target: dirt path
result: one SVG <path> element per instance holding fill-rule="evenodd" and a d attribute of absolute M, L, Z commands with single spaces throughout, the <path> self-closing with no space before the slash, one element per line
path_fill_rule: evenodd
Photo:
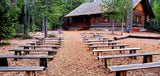
<path fill-rule="evenodd" d="M 96 57 L 97 56 L 93 56 L 93 54 L 91 52 L 87 51 L 88 49 L 86 45 L 85 45 L 80 37 L 80 35 L 79 33 L 65 32 L 64 37 L 64 42 L 61 47 L 61 48 L 52 62 L 50 62 L 48 69 L 48 71 L 46 75 L 51 76 L 106 76 L 105 70 L 103 69 L 105 69 L 103 65 L 102 66 L 102 62 L 99 62 Z"/>

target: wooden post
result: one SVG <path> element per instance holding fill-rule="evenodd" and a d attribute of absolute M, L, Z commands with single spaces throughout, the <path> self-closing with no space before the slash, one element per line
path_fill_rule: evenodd
<path fill-rule="evenodd" d="M 79 23 L 79 15 L 78 17 L 78 25 L 77 29 L 78 31 Z"/>
<path fill-rule="evenodd" d="M 135 54 L 136 52 L 136 50 L 130 50 L 130 54 Z M 136 59 L 136 56 L 130 58 L 135 59 Z"/>
<path fill-rule="evenodd" d="M 61 40 L 62 40 L 60 36 L 59 38 L 58 41 L 61 45 Z"/>
<path fill-rule="evenodd" d="M 86 20 L 84 16 L 84 28 L 86 31 L 86 24 L 85 26 Z"/>
<path fill-rule="evenodd" d="M 24 55 L 30 54 L 29 53 L 29 51 L 24 51 Z M 29 47 L 24 47 L 24 49 L 29 49 Z"/>
<path fill-rule="evenodd" d="M 102 50 L 101 52 L 97 52 L 97 56 L 103 56 L 102 55 Z M 99 57 L 98 58 L 99 61 Z"/>
<path fill-rule="evenodd" d="M 21 55 L 21 51 L 15 51 L 15 55 Z M 14 58 L 15 61 L 19 60 L 19 58 Z"/>
<path fill-rule="evenodd" d="M 86 20 L 84 16 L 84 25 L 86 22 Z"/>
<path fill-rule="evenodd" d="M 40 58 L 40 66 L 48 67 L 47 66 L 47 59 L 45 58 Z"/>
<path fill-rule="evenodd" d="M 147 61 L 150 62 L 154 61 L 152 59 L 152 55 L 148 55 L 147 57 Z"/>
<path fill-rule="evenodd" d="M 48 50 L 48 55 L 52 55 L 53 57 L 53 52 L 49 51 Z"/>
<path fill-rule="evenodd" d="M 120 46 L 120 50 L 121 49 L 125 48 L 125 46 Z M 124 52 L 120 51 L 121 54 Z"/>
<path fill-rule="evenodd" d="M 93 55 L 95 55 L 95 52 L 93 52 Z M 93 48 L 94 51 L 96 48 Z M 91 49 L 91 51 L 92 51 L 92 50 Z"/>
<path fill-rule="evenodd" d="M 25 76 L 36 76 L 35 71 L 26 71 Z"/>
<path fill-rule="evenodd" d="M 127 71 L 117 71 L 116 74 L 116 76 L 127 76 Z"/>
<path fill-rule="evenodd" d="M 113 65 L 111 63 L 111 59 L 106 59 L 105 57 L 105 65 L 106 69 L 107 67 Z"/>
<path fill-rule="evenodd" d="M 144 56 L 143 63 L 153 62 L 152 61 L 152 55 L 146 55 L 148 56 Z"/>
<path fill-rule="evenodd" d="M 8 63 L 7 58 L 0 58 L 0 66 L 8 66 Z"/>

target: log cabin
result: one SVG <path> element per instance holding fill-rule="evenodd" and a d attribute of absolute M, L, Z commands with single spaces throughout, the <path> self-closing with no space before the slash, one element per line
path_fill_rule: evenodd
<path fill-rule="evenodd" d="M 108 29 L 112 27 L 112 23 L 111 18 L 103 17 L 102 15 L 103 11 L 101 10 L 101 6 L 100 6 L 103 2 L 100 0 L 90 0 L 90 2 L 84 3 L 82 4 L 78 7 L 65 16 L 66 20 L 65 25 L 64 23 L 64 27 L 66 27 L 66 29 L 71 29 L 75 30 L 73 29 L 80 30 L 89 30 L 87 29 L 93 30 L 91 29 L 96 28 L 97 30 L 101 29 L 100 30 Z M 126 26 L 128 25 L 132 27 L 144 27 L 145 25 L 145 23 L 150 22 L 151 18 L 154 18 L 155 17 L 151 7 L 148 1 L 149 0 L 132 0 L 133 7 L 132 16 L 132 20 L 130 21 L 131 25 L 127 24 L 127 21 L 126 24 L 123 26 L 127 28 Z M 120 22 L 115 22 L 115 30 L 120 30 L 121 25 Z M 132 31 L 132 28 L 131 29 Z"/>

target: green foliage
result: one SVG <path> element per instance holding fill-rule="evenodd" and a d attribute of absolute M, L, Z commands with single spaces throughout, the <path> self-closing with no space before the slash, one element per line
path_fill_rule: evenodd
<path fill-rule="evenodd" d="M 15 32 L 18 33 L 23 33 L 24 31 L 24 25 L 22 24 L 16 23 L 14 26 Z"/>
<path fill-rule="evenodd" d="M 2 45 L 10 45 L 12 43 L 8 42 L 4 42 L 0 43 Z"/>
<path fill-rule="evenodd" d="M 160 24 L 160 9 L 159 11 L 160 7 L 160 3 L 159 0 L 154 0 L 153 4 L 153 8 L 152 8 L 155 15 L 155 18 L 152 20 L 158 21 Z"/>
<path fill-rule="evenodd" d="M 14 27 L 13 29 L 14 23 L 13 22 L 15 19 L 13 15 L 16 15 L 14 13 L 16 12 L 10 12 L 17 9 L 14 7 L 10 7 L 10 4 L 6 1 L 8 0 L 0 0 L 0 5 L 1 3 L 0 8 L 0 30 L 1 28 L 0 35 L 0 42 L 3 38 L 4 39 L 12 37 L 13 33 L 14 35 Z"/>
<path fill-rule="evenodd" d="M 84 0 L 26 0 L 27 2 L 27 22 L 28 32 L 30 31 L 35 32 L 33 31 L 42 29 L 43 21 L 43 16 L 47 16 L 47 25 L 48 29 L 52 29 L 54 27 L 60 27 L 62 26 L 64 21 L 65 21 L 64 16 L 70 12 L 74 9 L 76 8 L 84 2 L 86 1 Z M 3 29 L 0 32 L 0 40 L 11 37 L 14 33 L 23 33 L 24 31 L 24 0 L 0 0 L 0 29 Z"/>
<path fill-rule="evenodd" d="M 105 12 L 101 15 L 111 18 L 115 18 L 117 20 L 124 18 L 122 17 L 127 17 L 128 14 L 132 12 L 132 6 L 134 5 L 130 5 L 132 4 L 128 1 L 130 0 L 102 0 L 104 4 L 101 5 L 102 12 L 103 11 Z"/>
<path fill-rule="evenodd" d="M 148 29 L 160 32 L 160 9 L 159 11 L 160 7 L 160 3 L 159 0 L 154 0 L 152 5 L 154 6 L 152 8 L 155 15 L 155 19 L 154 17 L 151 22 L 144 24 L 146 25 L 146 29 L 147 27 Z"/>

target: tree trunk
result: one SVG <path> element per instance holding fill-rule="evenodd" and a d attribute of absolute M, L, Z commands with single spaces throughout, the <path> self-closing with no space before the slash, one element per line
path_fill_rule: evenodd
<path fill-rule="evenodd" d="M 132 20 L 133 16 L 133 13 L 131 13 L 131 16 L 129 26 L 129 33 L 133 33 L 133 18 Z"/>
<path fill-rule="evenodd" d="M 26 2 L 26 0 L 24 0 L 24 31 L 25 39 L 27 39 L 27 24 L 26 26 L 27 20 L 26 22 L 27 18 L 26 15 L 27 17 L 27 15 Z"/>
<path fill-rule="evenodd" d="M 45 16 L 45 23 L 44 21 L 45 25 L 45 37 L 47 37 L 47 16 Z"/>
<path fill-rule="evenodd" d="M 30 18 L 31 16 L 29 12 L 28 19 L 28 27 L 30 28 L 31 27 L 30 24 Z"/>
<path fill-rule="evenodd" d="M 45 30 L 45 20 L 43 15 L 43 22 L 42 31 L 44 34 Z"/>
<path fill-rule="evenodd" d="M 124 17 L 122 20 L 122 25 L 121 32 L 121 36 L 123 36 L 123 29 Z"/>
<path fill-rule="evenodd" d="M 123 15 L 122 20 L 122 27 L 121 32 L 121 36 L 123 36 L 123 29 L 124 17 L 124 12 L 123 10 L 123 14 L 122 17 Z"/>
<path fill-rule="evenodd" d="M 32 17 L 32 25 L 34 29 L 32 29 L 33 34 L 35 30 L 34 25 L 34 20 L 35 22 L 34 18 L 34 14 Z"/>
<path fill-rule="evenodd" d="M 114 19 L 113 17 L 112 22 L 113 22 L 112 27 L 112 34 L 114 34 Z"/>

